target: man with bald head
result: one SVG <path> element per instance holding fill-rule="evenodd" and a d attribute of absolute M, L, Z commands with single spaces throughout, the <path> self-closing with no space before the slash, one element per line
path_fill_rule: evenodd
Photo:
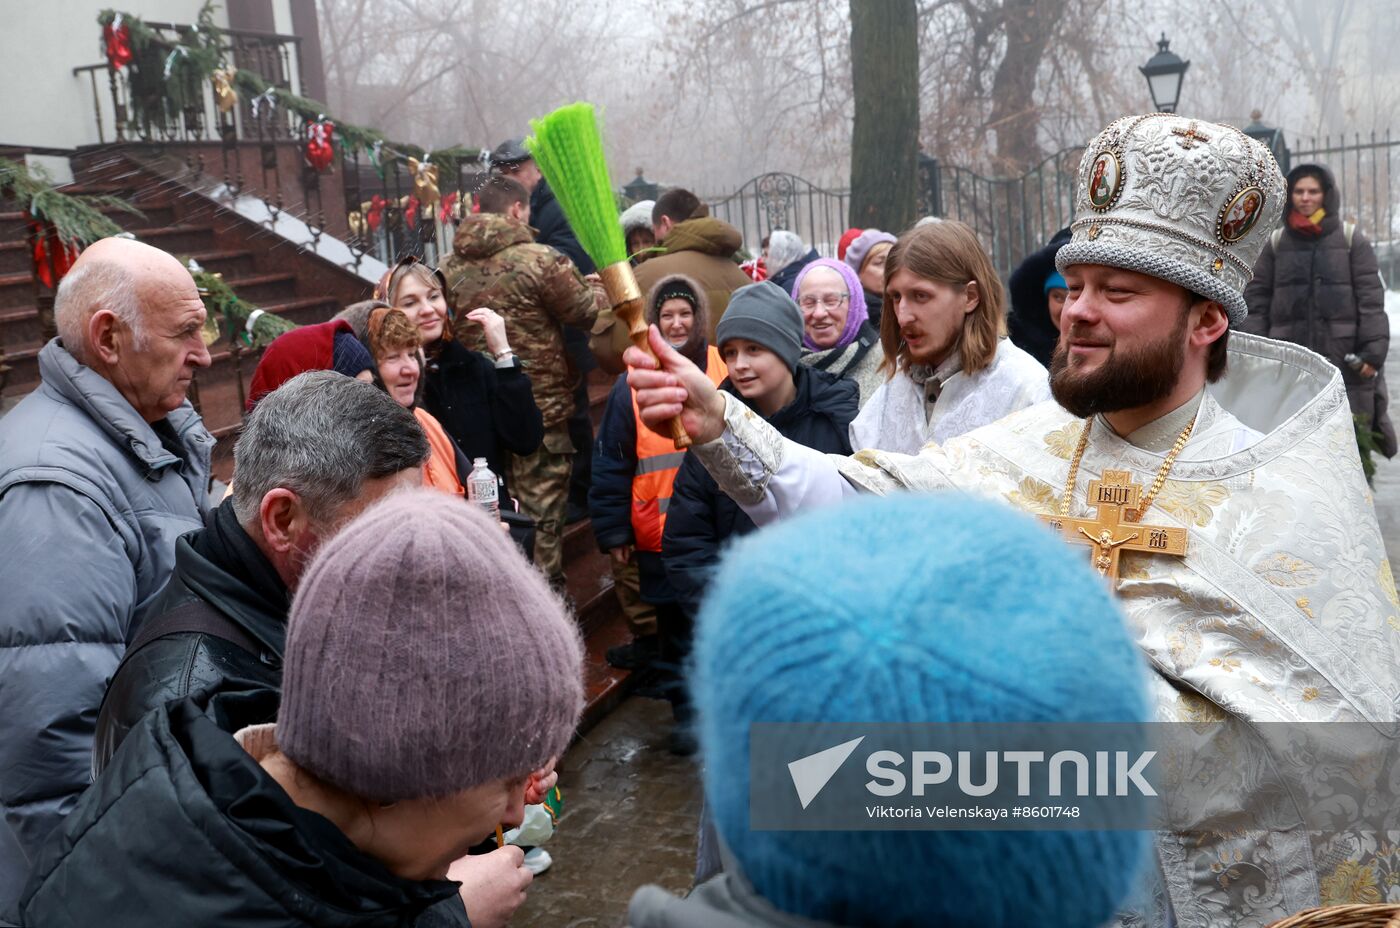
<path fill-rule="evenodd" d="M 201 526 L 206 512 L 212 438 L 185 397 L 196 370 L 211 363 L 202 335 L 206 311 L 190 274 L 173 256 L 142 243 L 115 238 L 98 241 L 82 254 L 56 291 L 55 314 L 59 334 L 39 354 L 41 385 L 0 421 L 0 675 L 5 707 L 0 720 L 0 917 L 14 902 L 34 853 L 89 783 L 93 734 L 104 689 L 144 611 L 171 574 L 177 537 Z"/>

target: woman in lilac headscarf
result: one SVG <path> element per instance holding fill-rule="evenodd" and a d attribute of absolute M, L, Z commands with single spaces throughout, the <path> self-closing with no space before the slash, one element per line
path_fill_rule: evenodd
<path fill-rule="evenodd" d="M 823 258 L 807 264 L 793 282 L 792 295 L 802 312 L 804 327 L 802 363 L 857 383 L 861 407 L 885 379 L 879 371 L 884 358 L 879 333 L 868 323 L 868 311 L 863 289 L 856 272 L 844 262 Z"/>

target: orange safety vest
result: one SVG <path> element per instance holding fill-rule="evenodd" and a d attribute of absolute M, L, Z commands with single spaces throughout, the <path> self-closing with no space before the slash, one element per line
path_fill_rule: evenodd
<path fill-rule="evenodd" d="M 640 417 L 634 389 L 631 393 L 636 432 L 636 450 L 637 464 L 633 479 L 631 520 L 637 551 L 660 552 L 666 517 L 676 476 L 686 452 L 677 450 L 672 439 L 657 434 L 645 426 Z M 727 369 L 716 347 L 708 346 L 706 374 L 717 387 L 727 376 Z"/>

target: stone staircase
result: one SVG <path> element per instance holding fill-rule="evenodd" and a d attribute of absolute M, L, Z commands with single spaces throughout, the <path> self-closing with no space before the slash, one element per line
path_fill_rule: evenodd
<path fill-rule="evenodd" d="M 74 181 L 64 192 L 118 195 L 143 211 L 140 218 L 115 209 L 107 211 L 114 222 L 139 239 L 185 260 L 192 258 L 207 271 L 218 272 L 240 298 L 300 325 L 324 321 L 348 304 L 370 297 L 371 282 L 273 233 L 208 196 L 167 168 L 172 163 L 132 147 L 105 146 L 76 153 L 71 159 Z M 565 559 L 569 590 L 589 653 L 588 670 L 589 726 L 608 711 L 625 694 L 627 674 L 608 667 L 602 657 L 606 647 L 627 641 L 628 635 L 613 593 L 608 558 L 598 552 L 587 520 L 570 526 L 565 537 Z M 0 199 L 0 341 L 9 370 L 0 408 L 4 410 L 38 385 L 37 354 L 47 339 L 39 308 L 45 295 L 33 277 L 21 205 Z M 242 420 L 242 398 L 257 362 L 257 354 L 242 352 L 223 339 L 211 346 L 212 367 L 199 371 L 190 395 L 217 441 L 214 464 L 217 477 L 227 481 L 232 473 L 232 444 Z M 599 381 L 589 385 L 596 425 L 610 383 Z"/>

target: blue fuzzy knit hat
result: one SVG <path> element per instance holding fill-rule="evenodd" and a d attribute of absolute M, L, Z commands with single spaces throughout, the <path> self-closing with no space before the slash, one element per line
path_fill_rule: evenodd
<path fill-rule="evenodd" d="M 697 625 L 692 674 L 706 795 L 717 829 L 756 891 L 783 912 L 844 926 L 1098 926 L 1134 891 L 1148 845 L 1146 833 L 1129 831 L 753 831 L 749 829 L 749 735 L 752 722 L 1127 722 L 1147 720 L 1146 671 L 1117 607 L 1081 548 L 1071 548 L 1033 520 L 1004 506 L 947 493 L 867 498 L 805 515 L 737 542 L 722 563 Z"/>

